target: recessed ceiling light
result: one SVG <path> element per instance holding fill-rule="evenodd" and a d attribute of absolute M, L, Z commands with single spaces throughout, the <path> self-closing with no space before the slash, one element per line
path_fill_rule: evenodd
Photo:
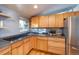
<path fill-rule="evenodd" d="M 34 5 L 35 10 L 37 8 L 39 7 L 36 5 Z"/>

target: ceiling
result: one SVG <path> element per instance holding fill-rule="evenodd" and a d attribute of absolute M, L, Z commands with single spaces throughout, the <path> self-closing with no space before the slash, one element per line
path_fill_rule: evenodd
<path fill-rule="evenodd" d="M 75 7 L 77 5 L 73 4 L 37 4 L 38 6 L 38 8 L 36 9 L 33 8 L 34 4 L 5 4 L 2 6 L 4 6 L 17 12 L 20 16 L 30 18 L 31 16 L 40 15 L 44 15 L 56 13 L 65 11 Z"/>

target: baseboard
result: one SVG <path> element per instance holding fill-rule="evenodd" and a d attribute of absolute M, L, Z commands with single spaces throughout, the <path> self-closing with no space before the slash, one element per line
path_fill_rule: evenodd
<path fill-rule="evenodd" d="M 60 54 L 53 53 L 46 51 L 34 48 L 33 48 L 26 54 L 29 55 L 29 53 L 33 50 L 37 50 L 38 51 L 47 53 L 51 55 L 58 55 Z"/>

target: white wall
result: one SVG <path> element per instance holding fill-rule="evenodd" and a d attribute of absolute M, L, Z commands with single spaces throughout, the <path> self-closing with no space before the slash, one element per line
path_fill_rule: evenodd
<path fill-rule="evenodd" d="M 73 11 L 79 11 L 79 3 L 74 9 L 73 7 Z"/>
<path fill-rule="evenodd" d="M 0 28 L 0 37 L 3 37 L 12 35 L 19 34 L 20 33 L 19 26 L 19 22 L 17 21 L 19 21 L 18 17 L 19 17 L 17 13 L 5 7 L 1 6 L 0 7 L 0 12 L 2 9 L 3 13 L 4 13 L 12 17 L 13 18 L 9 18 L 5 20 L 4 21 L 4 27 L 7 27 L 3 29 Z"/>

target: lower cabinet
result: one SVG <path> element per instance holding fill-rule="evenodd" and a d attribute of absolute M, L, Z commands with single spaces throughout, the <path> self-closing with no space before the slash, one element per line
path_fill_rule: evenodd
<path fill-rule="evenodd" d="M 42 36 L 32 36 L 28 37 L 22 39 L 24 40 L 20 40 L 12 44 L 11 45 L 11 46 L 3 48 L 4 49 L 0 49 L 0 54 L 3 55 L 12 55 L 10 54 L 15 55 L 27 55 L 31 50 L 33 48 L 44 51 L 53 53 L 63 55 L 65 54 L 65 39 L 62 37 L 63 38 L 59 37 L 48 37 L 44 36 L 46 37 Z"/>
<path fill-rule="evenodd" d="M 11 55 L 11 47 L 8 47 L 4 48 L 0 51 L 0 55 Z"/>
<path fill-rule="evenodd" d="M 60 38 L 54 37 L 56 38 L 50 37 L 48 40 L 48 51 L 56 54 L 60 54 L 64 55 L 65 53 L 65 39 L 64 38 Z"/>
<path fill-rule="evenodd" d="M 38 37 L 37 39 L 36 46 L 37 44 L 37 49 L 45 51 L 47 51 L 48 46 L 47 43 L 48 45 L 47 37 Z"/>
<path fill-rule="evenodd" d="M 15 48 L 11 50 L 11 54 L 14 55 L 18 55 L 18 50 L 19 49 Z"/>
<path fill-rule="evenodd" d="M 37 48 L 37 43 L 36 45 L 37 41 L 37 36 L 33 36 L 31 37 L 30 38 L 30 43 L 32 48 Z"/>
<path fill-rule="evenodd" d="M 11 45 L 11 49 L 12 55 L 23 55 L 24 54 L 23 51 L 23 41 L 18 41 L 16 42 Z"/>
<path fill-rule="evenodd" d="M 24 55 L 28 54 L 32 47 L 31 48 L 30 38 L 25 38 L 24 41 Z"/>
<path fill-rule="evenodd" d="M 23 45 L 23 44 L 17 48 L 18 52 L 18 55 L 23 55 L 24 54 Z"/>

